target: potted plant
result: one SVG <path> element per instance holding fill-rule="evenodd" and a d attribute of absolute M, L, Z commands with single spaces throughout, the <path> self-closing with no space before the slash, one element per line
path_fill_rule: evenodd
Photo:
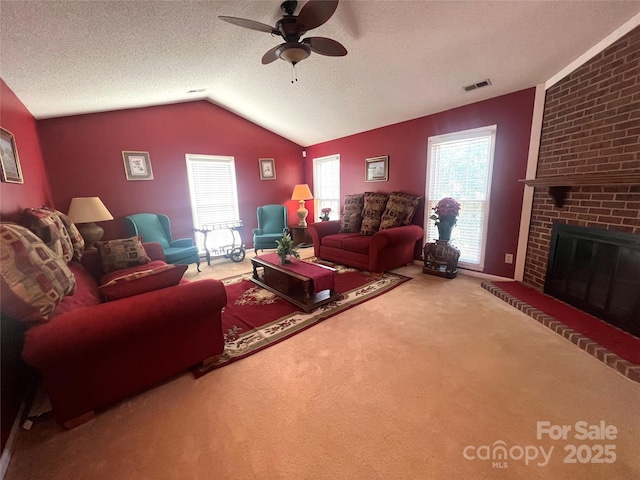
<path fill-rule="evenodd" d="M 292 256 L 299 260 L 300 256 L 299 254 L 294 248 L 294 244 L 292 239 L 289 233 L 285 233 L 281 240 L 276 240 L 277 245 L 276 254 L 280 257 L 280 261 L 281 265 L 284 265 L 291 262 L 287 257 Z"/>
<path fill-rule="evenodd" d="M 435 224 L 439 232 L 439 240 L 448 242 L 451 237 L 451 232 L 457 221 L 457 219 L 461 206 L 456 200 L 450 197 L 446 197 L 441 199 L 433 209 L 435 213 L 428 217 L 432 220 L 435 220 Z"/>

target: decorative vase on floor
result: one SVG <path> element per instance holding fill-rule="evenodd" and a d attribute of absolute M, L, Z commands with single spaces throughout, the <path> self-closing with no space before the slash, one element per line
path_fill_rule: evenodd
<path fill-rule="evenodd" d="M 435 224 L 438 229 L 439 237 L 436 241 L 425 245 L 423 251 L 424 257 L 424 262 L 423 273 L 426 273 L 447 278 L 454 278 L 457 274 L 457 265 L 460 255 L 460 251 L 454 246 L 449 244 L 453 228 L 456 224 L 459 211 L 461 206 L 456 200 L 450 197 L 445 197 L 439 201 L 435 207 L 433 207 L 434 213 L 429 218 L 435 221 Z"/>
<path fill-rule="evenodd" d="M 455 246 L 451 245 L 445 240 L 436 240 L 436 241 L 425 245 L 423 250 L 424 256 L 424 262 L 423 273 L 431 274 L 448 278 L 455 278 L 457 275 L 457 265 L 460 254 L 460 252 Z"/>

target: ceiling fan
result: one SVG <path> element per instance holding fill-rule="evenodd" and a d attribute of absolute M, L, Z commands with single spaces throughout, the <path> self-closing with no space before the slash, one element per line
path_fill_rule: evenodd
<path fill-rule="evenodd" d="M 284 14 L 282 19 L 278 21 L 274 27 L 255 21 L 241 18 L 225 16 L 219 16 L 219 18 L 229 23 L 254 30 L 270 33 L 282 37 L 285 42 L 267 51 L 262 58 L 262 64 L 269 64 L 279 58 L 288 62 L 295 66 L 299 62 L 307 58 L 312 52 L 327 56 L 345 56 L 347 52 L 346 48 L 337 41 L 323 37 L 308 37 L 301 40 L 299 39 L 310 30 L 319 27 L 330 19 L 337 8 L 339 1 L 309 0 L 302 8 L 297 16 L 293 14 L 297 7 L 298 1 L 284 1 L 280 7 Z"/>

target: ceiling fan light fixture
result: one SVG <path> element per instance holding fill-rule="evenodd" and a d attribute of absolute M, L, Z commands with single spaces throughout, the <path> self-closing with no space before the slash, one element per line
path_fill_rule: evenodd
<path fill-rule="evenodd" d="M 294 42 L 287 42 L 280 47 L 276 52 L 277 56 L 281 59 L 286 61 L 294 65 L 307 58 L 311 54 L 311 50 L 309 46 L 305 44 Z"/>

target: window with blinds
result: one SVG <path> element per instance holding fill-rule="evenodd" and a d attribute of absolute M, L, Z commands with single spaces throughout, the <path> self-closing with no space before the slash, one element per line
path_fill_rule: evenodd
<path fill-rule="evenodd" d="M 195 227 L 200 228 L 208 224 L 227 222 L 235 222 L 239 220 L 239 214 L 234 157 L 187 154 L 186 159 L 193 223 Z M 225 253 L 220 248 L 231 244 L 233 240 L 231 230 L 222 229 L 210 232 L 207 236 L 207 246 L 213 255 Z M 194 236 L 200 252 L 204 252 L 204 236 L 198 233 Z"/>
<path fill-rule="evenodd" d="M 330 220 L 336 220 L 340 218 L 340 155 L 334 155 L 313 159 L 313 170 L 314 200 L 316 217 L 315 221 L 319 220 L 322 208 L 332 208 L 329 216 Z"/>
<path fill-rule="evenodd" d="M 489 197 L 496 131 L 496 125 L 428 138 L 426 206 L 426 241 L 430 242 L 438 238 L 438 229 L 428 217 L 433 213 L 432 209 L 442 197 L 453 197 L 462 205 L 450 242 L 460 250 L 461 254 L 458 264 L 469 269 L 480 270 L 484 268 L 487 223 L 489 210 Z"/>

